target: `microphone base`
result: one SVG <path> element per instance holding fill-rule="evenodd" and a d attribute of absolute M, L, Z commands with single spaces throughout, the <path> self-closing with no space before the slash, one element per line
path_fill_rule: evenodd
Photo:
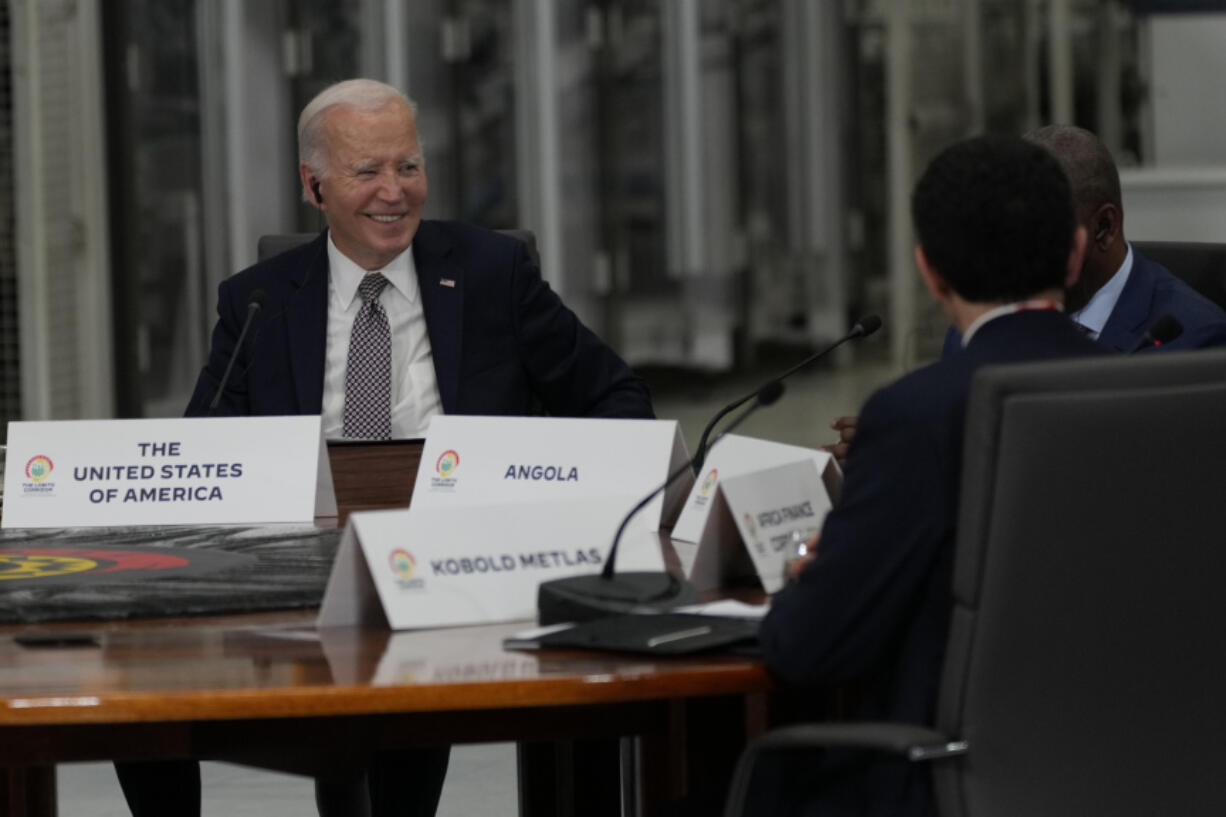
<path fill-rule="evenodd" d="M 629 572 L 616 574 L 610 579 L 605 579 L 599 574 L 575 576 L 552 580 L 541 584 L 538 590 L 538 618 L 541 626 L 565 622 L 580 622 L 633 612 L 646 612 L 670 609 L 677 606 L 698 603 L 700 599 L 694 586 L 683 578 L 664 572 Z"/>

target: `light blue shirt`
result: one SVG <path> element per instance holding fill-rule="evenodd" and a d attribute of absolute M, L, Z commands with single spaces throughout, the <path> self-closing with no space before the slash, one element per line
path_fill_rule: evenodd
<path fill-rule="evenodd" d="M 1070 318 L 1087 329 L 1090 338 L 1097 340 L 1114 309 L 1126 284 L 1133 265 L 1133 252 L 1129 243 L 1126 256 L 1121 266 L 1105 285 L 1096 292 L 1081 310 L 1070 314 Z"/>

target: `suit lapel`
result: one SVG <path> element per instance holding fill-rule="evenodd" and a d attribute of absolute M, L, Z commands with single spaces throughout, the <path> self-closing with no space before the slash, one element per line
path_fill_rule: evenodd
<path fill-rule="evenodd" d="M 1118 300 L 1099 337 L 1099 343 L 1120 351 L 1129 351 L 1137 342 L 1144 332 L 1150 315 L 1155 283 L 1155 277 L 1148 261 L 1134 251 L 1132 269 Z"/>
<path fill-rule="evenodd" d="M 458 388 L 460 367 L 464 278 L 452 242 L 434 221 L 422 221 L 413 242 L 413 253 L 436 376 L 444 413 L 458 412 Z"/>
<path fill-rule="evenodd" d="M 322 410 L 322 396 L 326 346 L 328 286 L 327 236 L 326 230 L 308 248 L 304 264 L 291 281 L 292 292 L 285 306 L 289 355 L 299 412 L 305 414 L 319 414 Z"/>

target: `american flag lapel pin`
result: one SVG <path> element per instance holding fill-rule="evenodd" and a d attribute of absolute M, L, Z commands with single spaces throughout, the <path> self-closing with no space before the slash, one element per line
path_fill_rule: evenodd
<path fill-rule="evenodd" d="M 439 281 L 439 284 L 446 287 L 453 288 L 455 287 L 456 283 L 454 279 L 442 277 Z"/>

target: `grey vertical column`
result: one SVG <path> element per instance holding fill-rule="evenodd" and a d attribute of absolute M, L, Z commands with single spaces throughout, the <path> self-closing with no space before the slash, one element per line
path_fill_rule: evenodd
<path fill-rule="evenodd" d="M 1022 57 L 1021 76 L 1024 104 L 1023 133 L 1038 127 L 1044 122 L 1040 108 L 1040 97 L 1041 73 L 1040 69 L 1041 35 L 1040 17 L 1042 0 L 1025 0 L 1021 7 L 1022 35 Z"/>
<path fill-rule="evenodd" d="M 1097 68 L 1095 72 L 1096 88 L 1096 133 L 1103 143 L 1114 156 L 1123 155 L 1123 120 L 1121 108 L 1122 62 L 1121 33 L 1117 6 L 1112 3 L 1103 3 L 1097 10 L 1099 38 Z"/>
<path fill-rule="evenodd" d="M 785 0 L 782 7 L 785 105 L 783 114 L 787 132 L 788 162 L 793 168 L 788 188 L 788 230 L 790 249 L 797 261 L 796 268 L 807 278 L 803 288 L 810 340 L 817 343 L 840 337 L 847 331 L 848 279 L 847 210 L 844 133 L 846 126 L 845 88 L 848 80 L 843 51 L 842 10 L 838 4 Z"/>
<path fill-rule="evenodd" d="M 1054 123 L 1072 124 L 1074 120 L 1074 82 L 1072 24 L 1073 13 L 1071 0 L 1048 0 L 1048 66 L 1050 109 L 1048 120 Z"/>
<path fill-rule="evenodd" d="M 886 115 L 889 245 L 890 334 L 892 358 L 899 367 L 905 362 L 908 344 L 916 329 L 917 277 L 913 266 L 912 249 L 913 244 L 908 202 L 914 172 L 909 118 L 912 108 L 911 68 L 912 48 L 910 3 L 898 2 L 888 4 L 886 20 L 887 57 L 886 62 Z"/>
<path fill-rule="evenodd" d="M 516 155 L 519 184 L 521 223 L 515 226 L 535 231 L 543 276 L 555 290 L 564 296 L 568 283 L 558 268 L 563 238 L 560 228 L 561 195 L 558 162 L 556 48 L 553 0 L 514 0 L 512 29 L 515 40 L 516 134 Z"/>
<path fill-rule="evenodd" d="M 82 0 L 74 4 L 16 1 L 10 3 L 14 116 L 15 196 L 20 216 L 16 222 L 22 410 L 25 419 L 52 419 L 113 416 L 114 408 L 110 262 L 106 193 L 100 15 L 99 0 Z"/>
<path fill-rule="evenodd" d="M 223 0 L 222 9 L 221 49 L 223 58 L 220 68 L 224 90 L 224 130 L 227 191 L 225 195 L 228 218 L 229 274 L 255 262 L 258 236 L 285 231 L 292 223 L 295 186 L 291 180 L 296 173 L 296 149 L 292 136 L 297 112 L 291 110 L 288 74 L 305 66 L 288 66 L 282 61 L 283 21 L 277 4 Z"/>
<path fill-rule="evenodd" d="M 968 136 L 984 133 L 986 120 L 985 101 L 985 76 L 983 56 L 983 27 L 982 0 L 964 0 L 962 19 L 964 98 L 966 109 L 966 132 Z"/>
<path fill-rule="evenodd" d="M 668 274 L 681 281 L 680 312 L 686 334 L 684 346 L 687 364 L 720 369 L 732 366 L 734 273 L 744 265 L 744 240 L 735 218 L 737 187 L 734 128 L 733 79 L 729 56 L 730 45 L 726 33 L 701 26 L 703 5 L 693 0 L 661 4 L 664 64 L 666 253 Z"/>

